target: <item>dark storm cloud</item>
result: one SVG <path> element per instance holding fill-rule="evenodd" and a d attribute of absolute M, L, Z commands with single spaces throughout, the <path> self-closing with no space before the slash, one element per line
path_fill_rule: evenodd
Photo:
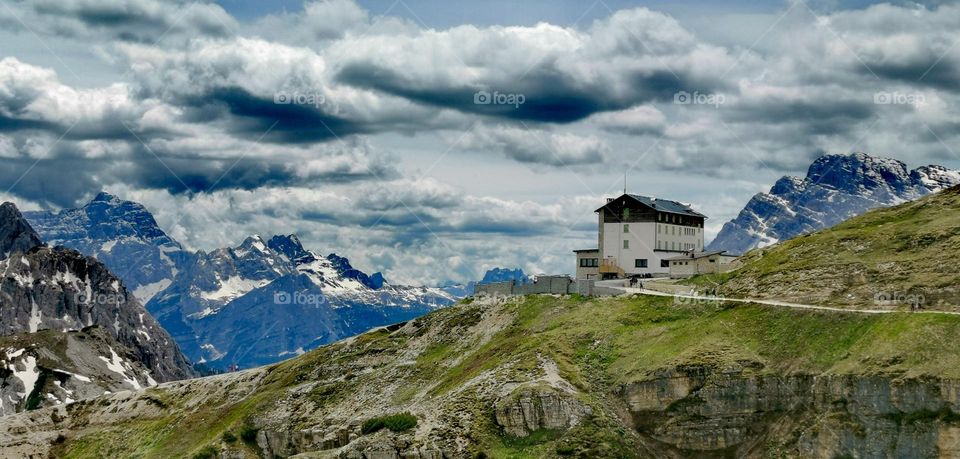
<path fill-rule="evenodd" d="M 104 165 L 103 161 L 89 160 L 78 158 L 61 158 L 45 160 L 37 160 L 29 158 L 5 158 L 0 161 L 0 183 L 9 188 L 9 193 L 42 205 L 59 207 L 74 205 L 79 198 L 92 191 L 100 191 L 100 185 L 95 178 L 100 166 Z"/>
<path fill-rule="evenodd" d="M 891 62 L 869 63 L 865 66 L 861 66 L 861 73 L 864 78 L 868 78 L 874 75 L 907 84 L 928 87 L 956 92 L 960 90 L 960 66 L 948 59 L 939 59 L 935 56 L 928 56 L 928 59 L 917 59 L 910 62 Z"/>
<path fill-rule="evenodd" d="M 368 63 L 353 63 L 344 67 L 337 76 L 337 80 L 345 84 L 376 90 L 431 106 L 453 109 L 463 112 L 507 119 L 556 123 L 571 123 L 601 112 L 625 109 L 641 103 L 670 101 L 677 92 L 710 92 L 720 88 L 720 83 L 705 83 L 701 86 L 695 86 L 691 79 L 676 75 L 667 70 L 637 71 L 624 76 L 630 88 L 629 94 L 611 94 L 609 88 L 582 83 L 550 66 L 540 66 L 518 81 L 492 81 L 476 83 L 470 86 L 460 85 L 443 86 L 418 82 L 405 77 L 394 71 Z M 510 96 L 516 103 L 484 102 L 487 94 L 492 98 L 500 94 L 506 102 Z M 486 95 L 478 96 L 482 91 Z"/>
<path fill-rule="evenodd" d="M 871 95 L 864 96 L 862 100 L 834 98 L 829 95 L 818 95 L 812 92 L 808 97 L 802 99 L 780 98 L 746 99 L 738 103 L 732 103 L 719 109 L 728 122 L 774 124 L 797 124 L 796 135 L 830 135 L 847 133 L 862 122 L 876 115 L 877 107 Z"/>
<path fill-rule="evenodd" d="M 271 142 L 292 143 L 313 143 L 339 139 L 347 136 L 369 132 L 371 127 L 341 117 L 330 115 L 313 105 L 286 103 L 278 103 L 274 100 L 256 96 L 239 87 L 217 88 L 206 97 L 192 99 L 205 105 L 209 103 L 222 103 L 226 105 L 230 113 L 242 118 L 231 124 L 230 129 L 235 133 Z"/>

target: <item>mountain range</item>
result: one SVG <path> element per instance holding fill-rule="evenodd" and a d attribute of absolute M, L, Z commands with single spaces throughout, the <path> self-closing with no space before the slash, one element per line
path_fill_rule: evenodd
<path fill-rule="evenodd" d="M 804 178 L 785 176 L 778 180 L 768 192 L 753 196 L 736 218 L 724 224 L 717 236 L 708 246 L 707 250 L 723 250 L 740 255 L 754 248 L 767 246 L 818 230 L 831 227 L 845 220 L 875 208 L 896 205 L 960 184 L 960 172 L 935 165 L 919 167 L 912 170 L 898 160 L 874 157 L 864 153 L 853 153 L 848 155 L 824 155 L 813 162 Z"/>
<path fill-rule="evenodd" d="M 353 267 L 348 259 L 333 253 L 323 255 L 306 249 L 296 235 L 279 235 L 266 239 L 251 235 L 238 246 L 206 251 L 191 252 L 162 230 L 150 212 L 140 204 L 102 192 L 82 207 L 57 211 L 37 211 L 24 214 L 43 239 L 54 245 L 63 245 L 101 260 L 126 283 L 136 296 L 175 339 L 185 354 L 193 361 L 220 370 L 231 366 L 246 367 L 279 361 L 327 343 L 376 327 L 409 319 L 451 304 L 472 292 L 472 286 L 452 285 L 441 288 L 390 285 L 380 272 L 369 275 Z"/>
<path fill-rule="evenodd" d="M 380 326 L 407 320 L 456 302 L 459 298 L 439 288 L 395 286 L 387 282 L 381 274 L 368 275 L 352 267 L 348 260 L 335 254 L 323 256 L 304 248 L 296 235 L 278 236 L 265 240 L 258 236 L 247 237 L 238 247 L 196 253 L 191 264 L 183 267 L 168 287 L 146 305 L 194 361 L 221 368 L 231 365 L 247 367 L 273 362 L 301 354 L 307 350 Z"/>
<path fill-rule="evenodd" d="M 147 387 L 163 382 L 195 376 L 195 371 L 169 335 L 128 291 L 121 280 L 111 274 L 105 265 L 72 249 L 46 246 L 12 203 L 0 204 L 0 363 L 0 415 L 119 390 Z"/>

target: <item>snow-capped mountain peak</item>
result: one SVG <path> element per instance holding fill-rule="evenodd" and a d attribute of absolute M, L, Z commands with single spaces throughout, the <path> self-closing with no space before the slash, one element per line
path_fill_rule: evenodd
<path fill-rule="evenodd" d="M 893 159 L 873 157 L 861 151 L 847 155 L 825 155 L 812 162 L 805 178 L 785 176 L 778 180 L 768 192 L 755 195 L 736 218 L 726 223 L 716 238 L 708 246 L 708 250 L 725 250 L 731 253 L 740 253 L 829 227 L 874 208 L 900 204 L 955 185 L 960 184 L 960 172 L 935 165 L 920 167 L 911 171 L 903 162 Z"/>
<path fill-rule="evenodd" d="M 332 254 L 325 256 L 305 248 L 297 235 L 276 235 L 266 240 L 259 236 L 248 237 L 237 247 L 197 253 L 195 263 L 184 268 L 169 287 L 148 304 L 148 308 L 174 336 L 189 357 L 216 366 L 262 364 L 279 360 L 301 349 L 307 349 L 378 326 L 409 319 L 454 302 L 460 298 L 438 288 L 395 286 L 387 284 L 381 274 L 368 275 L 353 267 L 347 258 Z M 280 337 L 275 340 L 264 340 L 263 334 Z"/>
<path fill-rule="evenodd" d="M 139 203 L 123 200 L 107 192 L 100 192 L 88 203 L 81 207 L 62 210 L 58 212 L 45 211 L 25 212 L 24 215 L 43 240 L 53 245 L 62 245 L 95 257 L 119 276 L 141 302 L 145 303 L 160 291 L 169 286 L 181 265 L 189 261 L 190 256 L 176 240 L 166 234 L 159 226 L 151 213 Z"/>

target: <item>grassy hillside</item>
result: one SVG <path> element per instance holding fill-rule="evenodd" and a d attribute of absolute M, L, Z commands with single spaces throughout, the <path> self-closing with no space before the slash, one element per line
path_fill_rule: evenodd
<path fill-rule="evenodd" d="M 654 415 L 642 410 L 646 383 L 673 389 L 688 378 L 722 378 L 719 387 L 754 378 L 792 378 L 798 375 L 877 377 L 900 381 L 960 378 L 960 358 L 953 345 L 960 337 L 960 317 L 911 314 L 873 315 L 817 312 L 717 303 L 676 303 L 669 299 L 648 297 L 596 299 L 539 296 L 503 301 L 477 301 L 438 311 L 392 331 L 383 329 L 322 348 L 286 362 L 257 370 L 169 384 L 140 393 L 124 393 L 74 404 L 57 415 L 39 411 L 0 420 L 0 444 L 20 445 L 0 453 L 49 451 L 57 457 L 214 457 L 224 451 L 239 457 L 272 456 L 314 451 L 309 457 L 332 457 L 352 451 L 419 451 L 423 458 L 432 450 L 454 457 L 665 457 L 689 454 L 696 442 L 686 437 L 673 443 L 670 430 L 697 422 L 694 432 L 707 436 L 719 421 L 707 418 L 719 407 L 694 416 L 679 415 L 687 404 L 704 403 L 700 394 L 677 400 L 658 394 Z M 705 456 L 730 454 L 733 447 L 796 451 L 797 436 L 770 427 L 802 417 L 773 412 L 749 421 L 765 440 L 761 446 L 725 446 Z M 836 418 L 810 415 L 811 422 L 832 422 Z M 533 421 L 523 409 L 544 414 Z M 512 423 L 511 416 L 527 422 Z"/>
<path fill-rule="evenodd" d="M 737 297 L 782 299 L 790 301 L 826 305 L 909 310 L 911 304 L 920 304 L 927 309 L 960 311 L 960 186 L 933 195 L 895 207 L 875 210 L 831 228 L 748 253 L 744 258 L 745 266 L 734 272 L 719 276 L 702 276 L 688 282 L 706 287 L 720 285 L 722 293 Z"/>

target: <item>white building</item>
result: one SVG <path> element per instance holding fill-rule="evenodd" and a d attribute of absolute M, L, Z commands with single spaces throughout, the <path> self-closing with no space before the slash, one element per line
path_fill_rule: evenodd
<path fill-rule="evenodd" d="M 625 194 L 616 198 L 608 198 L 607 203 L 595 211 L 598 215 L 598 247 L 595 252 L 599 262 L 596 273 L 602 278 L 612 278 L 636 275 L 667 276 L 671 272 L 668 260 L 686 252 L 701 252 L 704 246 L 703 225 L 707 217 L 695 211 L 688 205 L 673 201 L 631 194 Z M 593 274 L 592 270 L 583 269 L 585 255 L 594 255 L 587 249 L 578 251 L 578 274 Z"/>

